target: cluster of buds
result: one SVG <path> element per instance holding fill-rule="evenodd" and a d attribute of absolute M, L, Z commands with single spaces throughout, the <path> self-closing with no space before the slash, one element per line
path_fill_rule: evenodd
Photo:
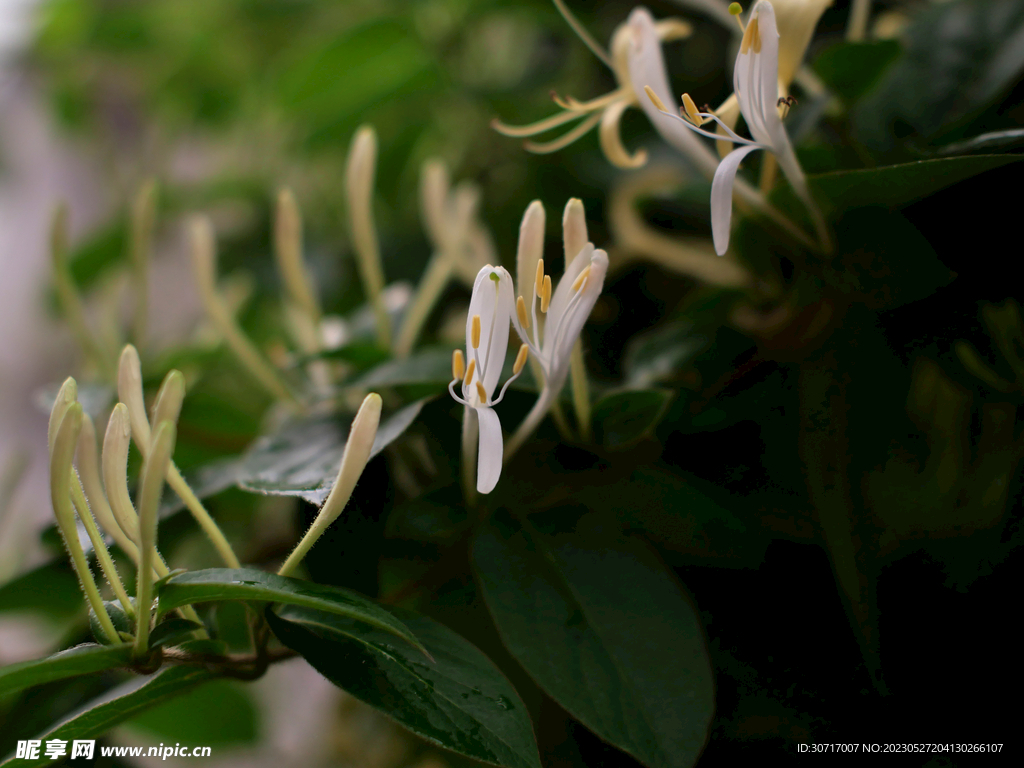
<path fill-rule="evenodd" d="M 166 374 L 147 418 L 138 355 L 130 344 L 121 355 L 118 380 L 119 401 L 111 411 L 100 455 L 93 423 L 77 399 L 77 383 L 69 377 L 59 391 L 51 412 L 48 431 L 51 499 L 59 530 L 84 594 L 96 618 L 102 640 L 109 643 L 133 642 L 136 657 L 145 658 L 153 616 L 154 582 L 169 575 L 170 571 L 157 546 L 158 515 L 164 484 L 169 484 L 189 509 L 228 567 L 237 568 L 241 565 L 226 538 L 173 462 L 177 423 L 185 392 L 184 376 L 175 369 Z M 381 413 L 381 397 L 373 392 L 366 397 L 355 418 L 335 485 L 313 524 L 278 573 L 289 576 L 326 528 L 340 515 L 371 454 Z M 132 633 L 117 630 L 105 605 L 79 539 L 76 520 L 87 532 L 101 572 L 125 615 L 134 625 Z M 108 534 L 137 568 L 136 594 L 133 600 L 127 593 L 102 534 Z M 132 440 L 144 458 L 136 507 L 132 502 L 127 479 L 128 453 Z M 183 617 L 196 623 L 196 633 L 206 634 L 192 606 L 180 608 Z M 77 472 L 73 463 L 77 451 Z"/>

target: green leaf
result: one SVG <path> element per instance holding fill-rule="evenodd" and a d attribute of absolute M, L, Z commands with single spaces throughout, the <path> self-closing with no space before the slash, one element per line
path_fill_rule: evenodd
<path fill-rule="evenodd" d="M 606 449 L 622 449 L 642 439 L 651 433 L 665 412 L 673 395 L 671 391 L 658 389 L 622 391 L 604 396 L 594 404 L 592 416 L 599 440 Z"/>
<path fill-rule="evenodd" d="M 834 228 L 837 235 L 837 257 L 825 267 L 822 278 L 827 284 L 872 309 L 887 310 L 927 297 L 953 280 L 955 274 L 944 265 L 929 242 L 912 223 L 900 214 L 881 207 L 853 209 L 837 219 Z"/>
<path fill-rule="evenodd" d="M 80 587 L 66 555 L 62 554 L 51 561 L 43 564 L 0 586 L 0 612 L 31 612 L 44 614 L 63 621 L 83 612 L 83 599 Z"/>
<path fill-rule="evenodd" d="M 70 742 L 76 739 L 97 739 L 114 727 L 150 708 L 215 678 L 216 674 L 203 668 L 187 666 L 173 666 L 165 669 L 151 676 L 138 678 L 105 694 L 69 717 L 46 733 L 35 737 L 40 740 L 59 739 Z M 40 749 L 40 757 L 35 760 L 16 759 L 12 754 L 0 765 L 24 768 L 35 766 L 52 765 L 53 761 Z"/>
<path fill-rule="evenodd" d="M 939 150 L 938 154 L 946 156 L 969 154 L 973 152 L 980 152 L 1006 151 L 1017 148 L 1024 144 L 1024 129 L 1010 129 L 1006 130 L 988 132 L 963 141 L 945 145 Z"/>
<path fill-rule="evenodd" d="M 622 361 L 627 384 L 634 388 L 645 388 L 672 378 L 682 366 L 694 359 L 709 343 L 708 335 L 697 331 L 693 323 L 685 319 L 671 322 L 652 331 L 637 335 L 629 342 Z"/>
<path fill-rule="evenodd" d="M 89 643 L 66 650 L 49 657 L 0 667 L 0 697 L 32 686 L 128 665 L 131 658 L 132 645 L 126 644 L 111 646 L 103 646 Z"/>
<path fill-rule="evenodd" d="M 419 736 L 442 747 L 491 764 L 513 768 L 537 768 L 541 766 L 527 710 L 511 685 L 485 655 L 457 634 L 431 619 L 398 609 L 390 609 L 422 639 L 436 661 L 430 662 L 387 634 L 366 627 L 341 616 L 288 606 L 277 613 L 269 610 L 266 615 L 274 634 L 286 645 L 304 656 L 317 670 L 337 686 L 389 716 Z"/>
<path fill-rule="evenodd" d="M 286 425 L 275 434 L 262 437 L 248 451 L 236 477 L 238 486 L 244 490 L 266 494 L 297 496 L 315 505 L 321 505 L 327 497 L 336 478 L 352 421 L 321 417 L 299 420 Z M 396 439 L 412 424 L 428 399 L 421 399 L 397 411 L 381 421 L 371 452 L 371 458 Z"/>
<path fill-rule="evenodd" d="M 891 152 L 915 133 L 915 143 L 927 141 L 963 119 L 979 112 L 1013 84 L 1024 67 L 1024 4 L 1019 0 L 961 0 L 957 2 L 934 4 L 920 12 L 904 32 L 905 53 L 887 71 L 878 88 L 861 102 L 852 118 L 857 136 L 870 150 Z"/>
<path fill-rule="evenodd" d="M 866 169 L 838 171 L 808 176 L 808 181 L 816 197 L 827 211 L 840 212 L 854 208 L 872 206 L 902 207 L 979 174 L 1020 160 L 1024 157 L 1012 155 L 976 155 L 925 160 Z"/>
<path fill-rule="evenodd" d="M 705 743 L 715 707 L 713 677 L 699 616 L 669 571 L 639 542 L 625 539 L 584 544 L 578 534 L 549 537 L 526 533 L 504 518 L 494 519 L 475 541 L 471 555 L 486 603 L 507 648 L 543 690 L 597 735 L 653 768 L 682 768 L 694 765 Z"/>
<path fill-rule="evenodd" d="M 815 60 L 813 68 L 831 90 L 849 103 L 855 101 L 862 96 L 876 84 L 887 67 L 899 56 L 901 48 L 899 43 L 893 40 L 879 40 L 867 42 L 839 42 L 825 49 Z"/>
<path fill-rule="evenodd" d="M 360 389 L 371 389 L 389 386 L 416 384 L 435 384 L 442 388 L 452 380 L 452 352 L 450 348 L 427 348 L 419 351 L 404 359 L 392 360 L 374 368 L 353 382 L 354 387 Z"/>
<path fill-rule="evenodd" d="M 413 633 L 392 615 L 373 601 L 349 590 L 269 573 L 253 568 L 228 569 L 217 568 L 187 572 L 169 579 L 158 592 L 160 614 L 187 604 L 227 600 L 281 603 L 315 609 L 342 615 L 392 634 L 423 651 L 423 646 Z"/>
<path fill-rule="evenodd" d="M 177 617 L 164 620 L 157 625 L 150 634 L 148 647 L 153 648 L 164 646 L 170 647 L 191 639 L 194 632 L 204 628 L 204 624 L 187 619 Z"/>
<path fill-rule="evenodd" d="M 253 742 L 259 734 L 259 716 L 250 688 L 236 681 L 215 680 L 197 689 L 193 689 L 140 714 L 122 725 L 149 738 L 154 743 L 161 741 L 171 744 L 177 743 L 210 746 L 215 749 Z"/>

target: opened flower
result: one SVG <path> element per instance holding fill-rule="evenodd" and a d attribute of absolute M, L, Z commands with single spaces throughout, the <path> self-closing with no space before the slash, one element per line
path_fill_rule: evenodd
<path fill-rule="evenodd" d="M 728 247 L 730 232 L 733 188 L 740 163 L 752 152 L 759 149 L 768 150 L 774 155 L 793 189 L 810 210 L 823 246 L 828 244 L 828 236 L 823 219 L 810 193 L 807 183 L 779 114 L 782 103 L 778 88 L 779 38 L 772 4 L 766 0 L 759 0 L 752 10 L 743 36 L 734 71 L 734 87 L 744 119 L 754 140 L 742 138 L 714 113 L 699 111 L 687 93 L 683 95 L 683 116 L 670 113 L 656 93 L 648 87 L 648 96 L 661 113 L 681 123 L 694 132 L 713 138 L 719 137 L 699 126 L 714 120 L 724 129 L 730 140 L 743 146 L 730 152 L 719 164 L 713 179 L 711 197 L 712 230 L 716 253 L 723 255 Z"/>
<path fill-rule="evenodd" d="M 541 393 L 534 407 L 509 442 L 506 456 L 515 451 L 549 410 L 564 385 L 570 369 L 572 351 L 601 292 L 608 266 L 608 255 L 588 241 L 583 205 L 577 198 L 567 204 L 563 221 L 563 235 L 566 269 L 557 286 L 553 287 L 551 276 L 546 274 L 543 258 L 544 209 L 537 200 L 527 210 L 521 227 L 517 269 L 520 291 L 530 293 L 529 303 L 519 294 L 511 321 L 517 333 L 536 360 L 543 379 Z"/>
<path fill-rule="evenodd" d="M 529 137 L 547 132 L 578 120 L 583 121 L 557 139 L 545 143 L 527 142 L 525 146 L 529 151 L 542 154 L 557 151 L 576 141 L 599 124 L 600 145 L 609 162 L 621 168 L 636 168 L 646 164 L 647 154 L 643 149 L 630 155 L 622 143 L 619 128 L 622 115 L 630 107 L 642 105 L 630 76 L 629 55 L 632 42 L 632 32 L 629 23 L 620 25 L 613 34 L 610 55 L 597 44 L 570 13 L 561 0 L 554 1 L 566 19 L 592 51 L 614 72 L 618 88 L 607 95 L 583 103 L 571 97 L 564 99 L 555 96 L 554 101 L 565 111 L 551 117 L 526 126 L 510 126 L 496 120 L 491 124 L 498 132 L 510 137 Z M 652 24 L 651 28 L 660 51 L 660 42 L 683 39 L 691 35 L 692 29 L 688 23 L 677 19 L 666 19 Z"/>
<path fill-rule="evenodd" d="M 467 418 L 475 417 L 479 430 L 476 489 L 480 493 L 489 493 L 496 486 L 502 468 L 503 442 L 500 421 L 491 407 L 501 401 L 510 383 L 521 373 L 528 354 L 527 344 L 522 345 L 515 362 L 512 377 L 508 379 L 495 398 L 494 395 L 505 360 L 509 337 L 509 325 L 514 309 L 512 277 L 504 268 L 487 265 L 478 272 L 474 285 L 466 325 L 466 356 L 459 349 L 453 353 L 453 379 L 448 386 L 452 397 L 467 408 Z M 455 385 L 460 384 L 460 394 L 456 392 Z"/>

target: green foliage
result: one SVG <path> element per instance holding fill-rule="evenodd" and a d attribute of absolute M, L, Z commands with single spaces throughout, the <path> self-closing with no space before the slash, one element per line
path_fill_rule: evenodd
<path fill-rule="evenodd" d="M 364 628 L 342 616 L 296 607 L 286 607 L 278 612 L 268 611 L 267 618 L 273 631 L 282 642 L 301 653 L 318 671 L 344 690 L 381 711 L 430 742 L 487 763 L 510 768 L 536 768 L 540 766 L 529 717 L 519 696 L 494 664 L 470 643 L 436 622 L 413 613 L 392 609 L 397 619 L 411 628 L 430 653 L 430 660 L 385 633 Z"/>
<path fill-rule="evenodd" d="M 650 551 L 635 540 L 605 535 L 597 524 L 592 536 L 557 534 L 554 538 L 520 528 L 510 521 L 498 519 L 474 542 L 473 560 L 488 606 L 507 647 L 541 688 L 595 733 L 650 766 L 692 766 L 703 748 L 714 711 L 713 676 L 698 615 L 671 575 Z"/>
<path fill-rule="evenodd" d="M 131 657 L 131 646 L 127 644 L 105 647 L 94 644 L 86 644 L 60 652 L 48 658 L 8 665 L 0 668 L 0 696 L 5 696 L 28 687 L 88 674 L 127 665 Z"/>
<path fill-rule="evenodd" d="M 226 600 L 281 603 L 337 613 L 399 637 L 416 648 L 422 648 L 414 634 L 391 614 L 365 598 L 350 591 L 268 573 L 253 568 L 227 569 L 220 568 L 187 572 L 171 578 L 162 585 L 158 593 L 162 614 L 186 604 Z"/>
<path fill-rule="evenodd" d="M 179 666 L 165 669 L 149 677 L 141 677 L 111 691 L 93 704 L 87 704 L 84 709 L 38 737 L 43 740 L 60 739 L 70 742 L 75 739 L 94 739 L 103 735 L 113 728 L 151 708 L 199 686 L 215 677 L 215 673 L 202 668 Z M 36 762 L 15 758 L 12 754 L 1 765 L 34 766 L 49 765 L 53 760 L 42 755 Z"/>

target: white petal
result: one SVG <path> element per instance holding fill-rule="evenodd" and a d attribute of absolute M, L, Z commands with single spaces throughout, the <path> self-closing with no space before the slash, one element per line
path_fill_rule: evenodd
<path fill-rule="evenodd" d="M 566 307 L 569 300 L 572 286 L 579 275 L 591 262 L 594 251 L 593 243 L 587 243 L 571 261 L 567 261 L 566 268 L 553 293 L 549 306 L 545 328 L 545 337 L 543 347 L 549 349 L 547 333 L 549 330 L 553 331 Z"/>
<path fill-rule="evenodd" d="M 489 398 L 492 394 L 500 376 L 507 348 L 510 310 L 514 311 L 514 305 L 509 305 L 511 278 L 504 269 L 487 266 L 480 270 L 475 281 L 467 319 L 466 331 L 467 341 L 467 355 L 477 359 L 477 378 L 482 382 Z M 475 351 L 471 344 L 472 321 L 475 315 L 480 315 L 481 331 L 479 348 Z M 510 288 L 503 297 L 500 287 L 503 280 Z M 497 276 L 497 281 L 491 276 Z"/>
<path fill-rule="evenodd" d="M 629 23 L 633 38 L 628 57 L 630 83 L 639 104 L 661 136 L 671 145 L 692 159 L 705 175 L 712 176 L 718 160 L 708 147 L 685 126 L 659 111 L 644 92 L 644 86 L 650 86 L 665 105 L 671 105 L 677 102 L 670 89 L 659 38 L 654 21 L 647 9 L 639 7 L 630 14 Z"/>
<path fill-rule="evenodd" d="M 765 148 L 756 144 L 736 149 L 721 161 L 713 180 L 711 194 L 711 208 L 713 239 L 716 252 L 720 256 L 725 254 L 729 242 L 732 207 L 732 191 L 739 165 L 745 157 L 753 151 Z"/>
<path fill-rule="evenodd" d="M 548 384 L 556 393 L 561 389 L 569 369 L 571 352 L 602 290 L 608 266 L 608 255 L 602 250 L 593 250 L 592 256 L 589 260 L 590 272 L 581 291 L 578 301 L 572 305 L 557 332 L 557 338 L 552 338 L 551 376 Z"/>
<path fill-rule="evenodd" d="M 478 418 L 479 426 L 478 460 L 477 465 L 477 491 L 482 494 L 490 493 L 497 484 L 502 469 L 503 447 L 502 433 L 499 418 L 491 407 L 479 407 L 474 409 Z"/>
<path fill-rule="evenodd" d="M 537 265 L 543 254 L 546 213 L 542 203 L 538 200 L 533 200 L 525 211 L 520 227 L 516 268 L 516 285 L 526 301 L 530 302 L 531 294 L 530 289 L 534 282 Z"/>

